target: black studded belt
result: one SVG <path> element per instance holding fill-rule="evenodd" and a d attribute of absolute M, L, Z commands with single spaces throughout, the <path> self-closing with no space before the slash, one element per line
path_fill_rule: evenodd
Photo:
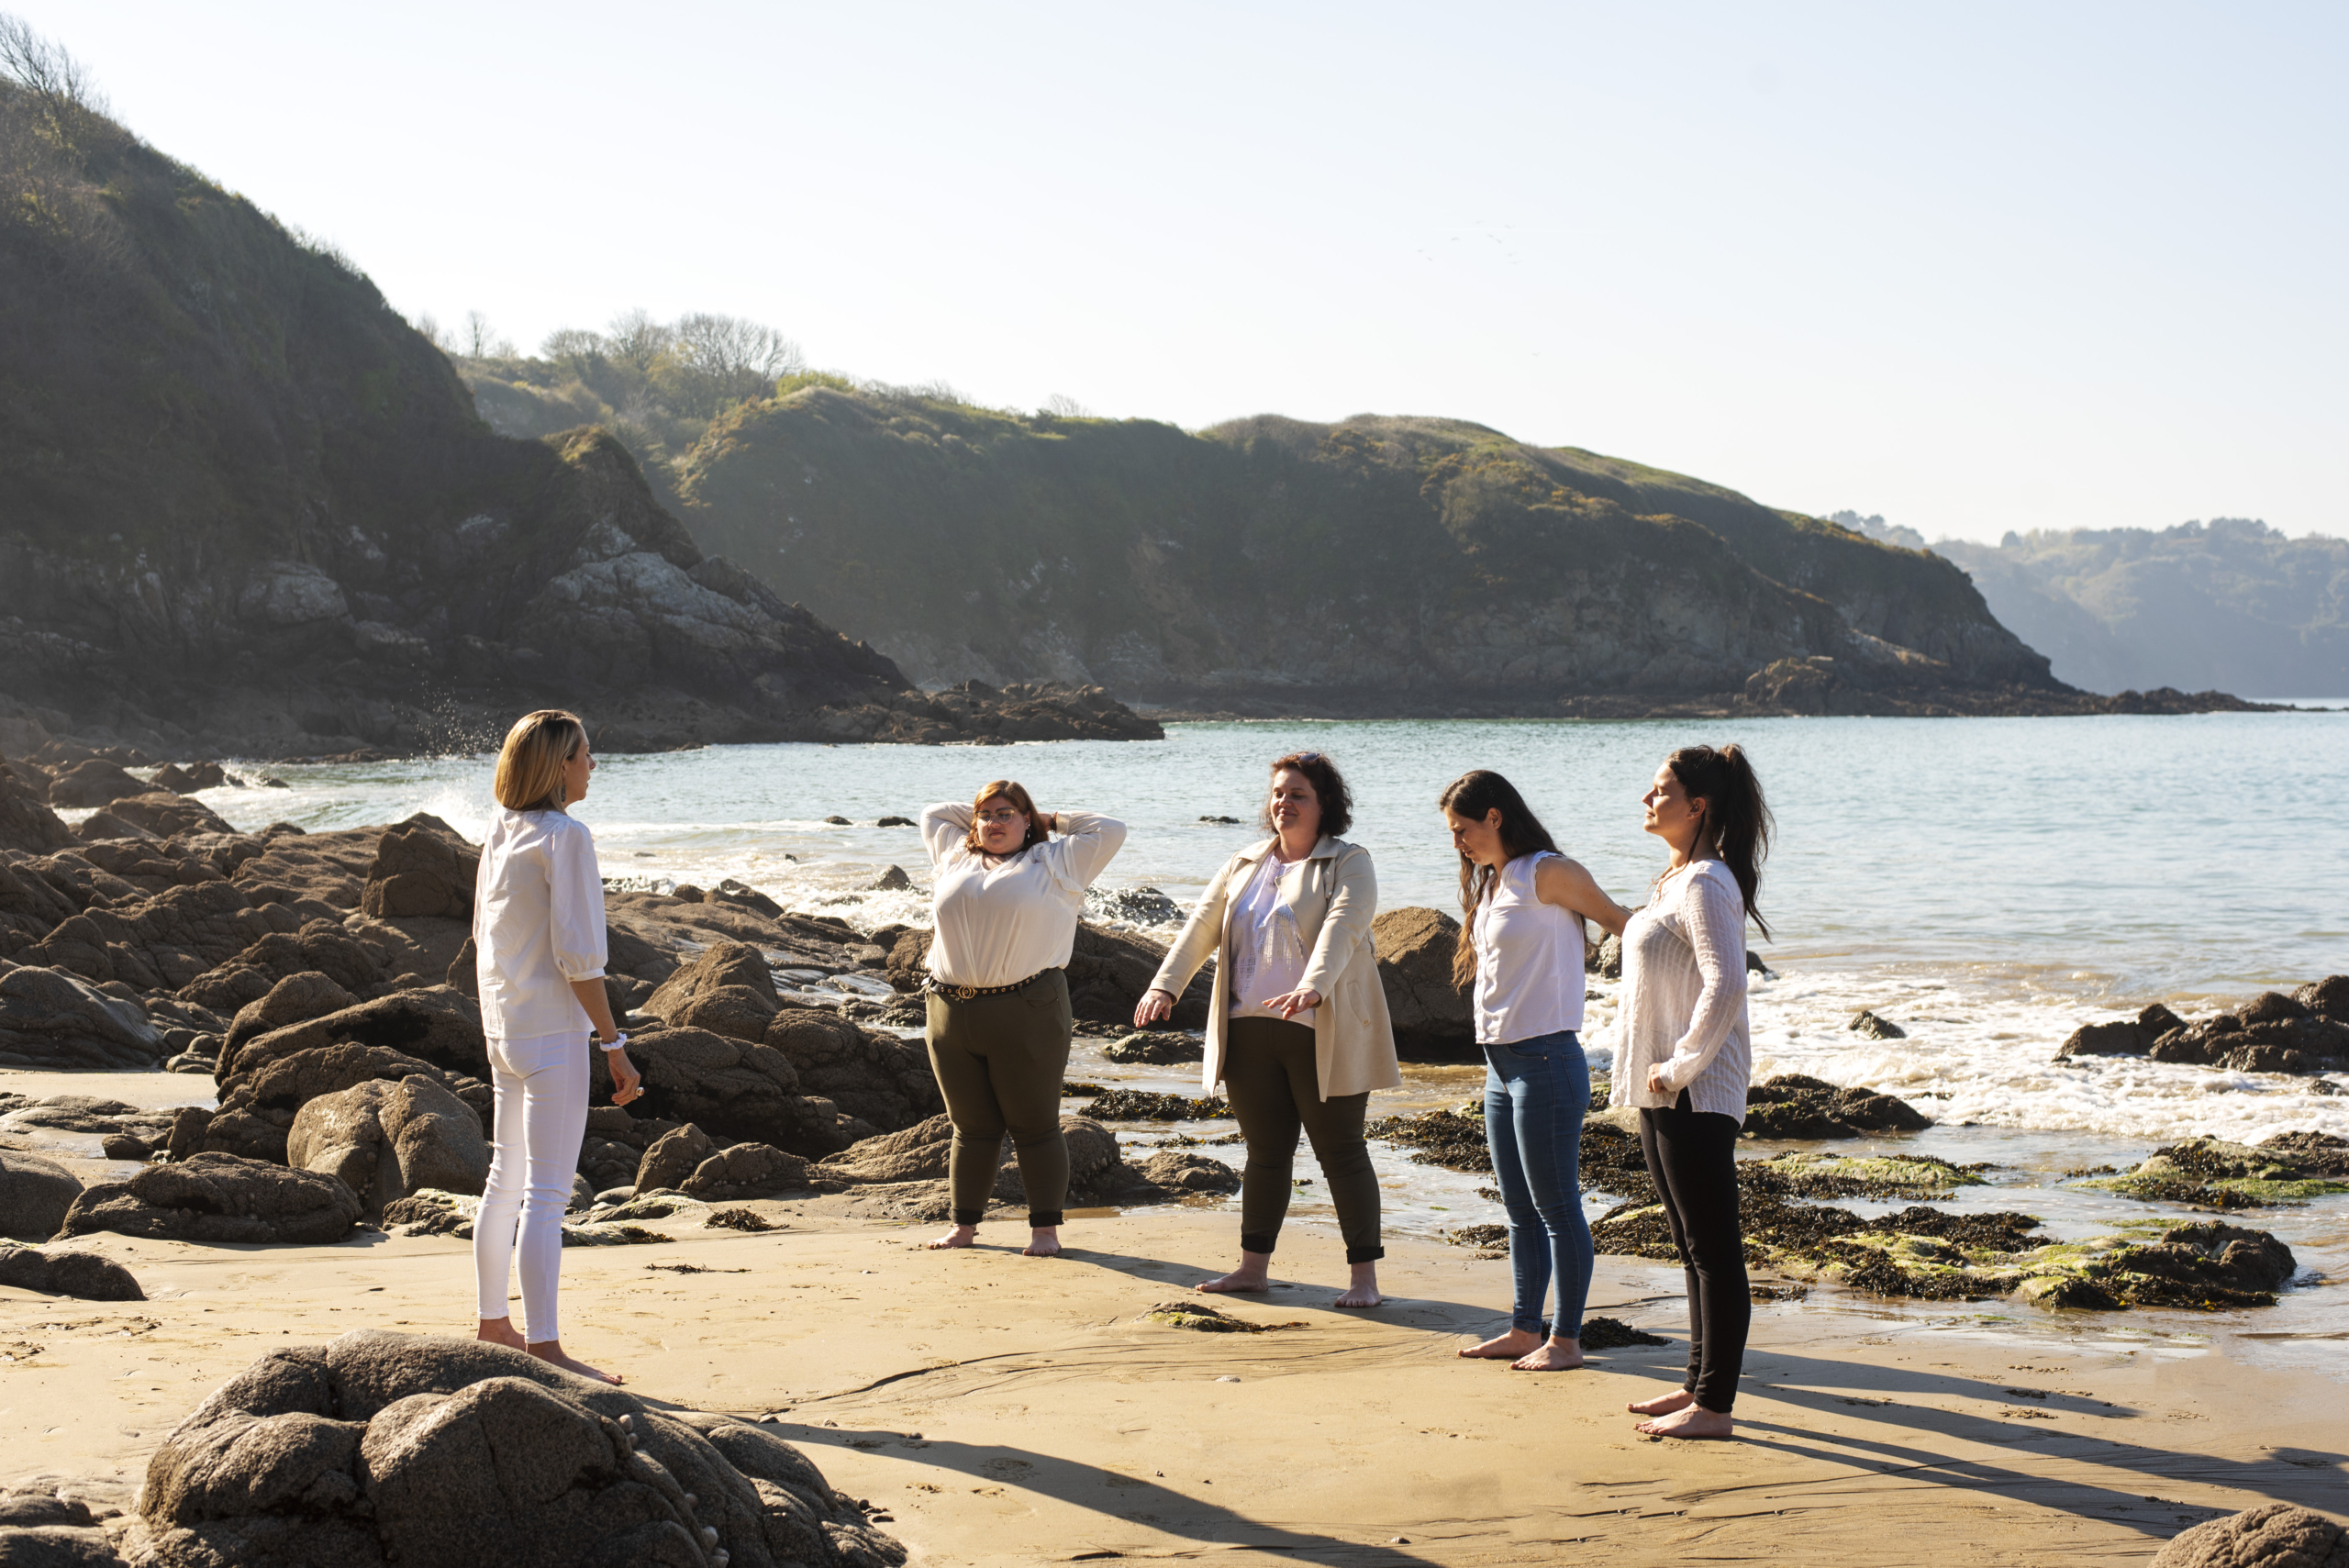
<path fill-rule="evenodd" d="M 1019 992 L 1048 975 L 1062 972 L 1057 969 L 1046 969 L 1011 984 L 987 987 L 963 985 L 942 982 L 933 975 L 925 975 L 923 987 L 930 993 L 951 1000 L 965 1001 Z"/>

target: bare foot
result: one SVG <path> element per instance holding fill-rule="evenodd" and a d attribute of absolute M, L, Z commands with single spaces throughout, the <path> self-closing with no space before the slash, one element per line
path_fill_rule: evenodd
<path fill-rule="evenodd" d="M 1692 1404 L 1689 1407 L 1639 1424 L 1635 1429 L 1650 1436 L 1687 1439 L 1725 1439 L 1733 1435 L 1733 1419 L 1729 1414 L 1710 1411 Z"/>
<path fill-rule="evenodd" d="M 529 1343 L 526 1349 L 533 1356 L 588 1380 L 618 1385 L 624 1380 L 618 1375 L 606 1373 L 563 1353 L 558 1340 Z"/>
<path fill-rule="evenodd" d="M 1024 1255 L 1034 1257 L 1049 1257 L 1057 1255 L 1062 1250 L 1056 1227 L 1031 1228 L 1031 1242 L 1023 1251 Z"/>
<path fill-rule="evenodd" d="M 1584 1362 L 1578 1340 L 1552 1337 L 1536 1349 L 1512 1362 L 1512 1369 L 1537 1372 L 1555 1372 L 1580 1368 Z"/>
<path fill-rule="evenodd" d="M 1260 1293 L 1267 1291 L 1270 1253 L 1250 1251 L 1243 1249 L 1240 1266 L 1230 1273 L 1219 1278 L 1199 1283 L 1195 1289 L 1208 1293 Z"/>
<path fill-rule="evenodd" d="M 511 1324 L 510 1316 L 493 1319 L 485 1318 L 479 1320 L 478 1340 L 518 1349 L 526 1349 L 526 1342 L 523 1337 Z"/>
<path fill-rule="evenodd" d="M 973 1245 L 975 1236 L 975 1226 L 956 1226 L 948 1232 L 926 1244 L 927 1249 L 935 1250 L 969 1247 Z"/>
<path fill-rule="evenodd" d="M 1374 1307 L 1382 1304 L 1385 1299 L 1377 1285 L 1375 1262 L 1352 1264 L 1352 1282 L 1347 1291 L 1332 1304 L 1340 1307 Z"/>
<path fill-rule="evenodd" d="M 1683 1409 L 1694 1404 L 1694 1395 L 1684 1389 L 1644 1400 L 1628 1404 L 1626 1407 L 1629 1412 L 1637 1415 L 1654 1417 L 1667 1415 Z"/>
<path fill-rule="evenodd" d="M 1514 1360 L 1542 1341 L 1531 1332 L 1512 1328 L 1502 1335 L 1458 1351 L 1456 1354 L 1461 1358 Z"/>

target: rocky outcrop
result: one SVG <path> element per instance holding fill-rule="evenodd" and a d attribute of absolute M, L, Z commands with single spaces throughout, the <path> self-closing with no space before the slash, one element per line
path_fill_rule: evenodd
<path fill-rule="evenodd" d="M 43 1070 L 75 1069 L 149 1070 L 168 1054 L 164 1038 L 136 1003 L 106 994 L 79 973 L 29 965 L 0 973 L 0 1065 Z"/>
<path fill-rule="evenodd" d="M 37 787 L 28 776 L 36 772 L 26 763 L 24 773 L 0 758 L 0 851 L 12 851 L 37 855 L 74 843 L 74 834 L 46 803 L 47 775 L 39 775 Z"/>
<path fill-rule="evenodd" d="M 479 851 L 440 818 L 419 814 L 384 830 L 362 886 L 361 908 L 368 916 L 386 918 L 429 916 L 467 920 L 473 916 Z"/>
<path fill-rule="evenodd" d="M 2147 1007 L 2134 1019 L 2085 1026 L 2064 1041 L 2055 1057 L 2060 1061 L 2103 1055 L 2143 1055 L 2159 1062 L 2219 1068 L 2233 1072 L 2308 1074 L 2349 1069 L 2349 976 L 2333 976 L 2303 985 L 2292 993 L 2266 992 L 2236 1009 L 2187 1024 L 2158 1003 Z"/>
<path fill-rule="evenodd" d="M 1204 1042 L 1192 1035 L 1167 1030 L 1152 1030 L 1130 1033 L 1102 1049 L 1106 1060 L 1122 1064 L 1169 1065 L 1200 1062 L 1204 1057 Z"/>
<path fill-rule="evenodd" d="M 924 1049 L 883 1032 L 863 1029 L 838 1015 L 804 1009 L 778 1010 L 765 1028 L 764 1043 L 781 1051 L 796 1069 L 803 1093 L 827 1097 L 846 1114 L 885 1132 L 907 1128 L 945 1109 Z"/>
<path fill-rule="evenodd" d="M 1799 1074 L 1782 1074 L 1749 1087 L 1743 1133 L 1753 1138 L 1801 1140 L 1853 1138 L 1870 1134 L 1920 1131 L 1932 1125 L 1932 1121 L 1902 1099 L 1858 1087 L 1842 1087 Z"/>
<path fill-rule="evenodd" d="M 55 1296 L 101 1301 L 135 1301 L 147 1299 L 134 1276 L 119 1263 L 92 1252 L 36 1249 L 0 1244 L 0 1284 Z M 0 1562 L 8 1562 L 5 1541 L 0 1541 Z"/>
<path fill-rule="evenodd" d="M 682 1184 L 682 1190 L 693 1197 L 712 1203 L 775 1196 L 783 1193 L 807 1190 L 810 1162 L 767 1144 L 743 1142 L 717 1151 L 704 1160 Z"/>
<path fill-rule="evenodd" d="M 486 1078 L 488 1062 L 479 1007 L 474 1001 L 445 984 L 406 990 L 252 1038 L 221 1053 L 217 1075 L 226 1091 L 235 1077 L 262 1063 L 302 1051 L 345 1041 L 401 1051 L 451 1071 Z"/>
<path fill-rule="evenodd" d="M 1406 906 L 1379 911 L 1371 927 L 1379 975 L 1387 998 L 1398 1053 L 1409 1059 L 1442 1060 L 1476 1054 L 1469 994 L 1453 984 L 1452 968 L 1460 926 L 1458 920 L 1432 908 Z"/>
<path fill-rule="evenodd" d="M 840 1114 L 830 1102 L 803 1095 L 796 1070 L 783 1052 L 770 1046 L 733 1040 L 701 1029 L 670 1028 L 634 1036 L 629 1055 L 642 1074 L 645 1091 L 642 1107 L 649 1115 L 691 1123 L 736 1140 L 769 1143 L 808 1160 L 818 1160 L 852 1141 L 840 1130 Z M 608 1098 L 607 1081 L 600 1056 L 594 1062 L 596 1101 Z"/>
<path fill-rule="evenodd" d="M 0 1234 L 27 1240 L 45 1240 L 58 1232 L 68 1211 L 83 1191 L 83 1184 L 63 1167 L 43 1157 L 14 1150 L 0 1149 Z"/>
<path fill-rule="evenodd" d="M 234 1016 L 225 1044 L 232 1051 L 250 1040 L 275 1030 L 355 1007 L 360 1000 L 324 973 L 313 970 L 295 973 L 277 982 L 263 996 L 241 1006 Z"/>
<path fill-rule="evenodd" d="M 306 1100 L 296 1113 L 286 1138 L 286 1160 L 293 1168 L 335 1175 L 359 1198 L 363 1218 L 378 1220 L 385 1206 L 417 1189 L 429 1188 L 478 1195 L 484 1189 L 491 1152 L 476 1112 L 432 1077 L 413 1073 L 394 1083 L 376 1078 Z"/>
<path fill-rule="evenodd" d="M 718 1144 L 700 1127 L 689 1123 L 663 1134 L 645 1148 L 632 1182 L 639 1193 L 684 1189 L 685 1183 L 702 1164 L 718 1151 Z"/>
<path fill-rule="evenodd" d="M 76 1199 L 58 1231 L 61 1239 L 104 1230 L 160 1240 L 223 1243 L 328 1243 L 341 1240 L 360 1218 L 360 1202 L 346 1184 L 332 1177 L 228 1154 L 200 1153 L 186 1160 L 146 1167 L 125 1183 L 91 1185 Z"/>
<path fill-rule="evenodd" d="M 389 1047 L 362 1045 L 348 1041 L 249 1060 L 223 1085 L 218 1109 L 197 1116 L 183 1113 L 173 1129 L 172 1148 L 173 1158 L 203 1150 L 278 1162 L 288 1160 L 288 1140 L 298 1114 L 313 1100 L 375 1082 L 397 1083 L 411 1077 L 426 1078 L 469 1105 L 477 1126 L 485 1126 L 492 1112 L 489 1087 L 479 1080 L 451 1073 Z"/>
<path fill-rule="evenodd" d="M 112 815 L 161 839 L 195 834 L 232 834 L 233 827 L 203 803 L 166 791 L 150 791 L 113 800 L 107 806 Z"/>
<path fill-rule="evenodd" d="M 2349 1568 L 2349 1530 L 2332 1518 L 2307 1508 L 2285 1503 L 2270 1503 L 2195 1525 L 2167 1541 L 2153 1558 L 2151 1568 Z"/>
<path fill-rule="evenodd" d="M 731 1418 L 649 1404 L 619 1390 L 586 1384 L 515 1349 L 362 1329 L 326 1344 L 275 1350 L 222 1386 L 175 1428 L 150 1459 L 123 1555 L 150 1568 L 209 1568 L 227 1563 L 335 1563 L 340 1568 L 457 1568 L 486 1562 L 672 1565 L 675 1568 L 899 1568 L 907 1555 L 798 1451 L 766 1429 Z"/>

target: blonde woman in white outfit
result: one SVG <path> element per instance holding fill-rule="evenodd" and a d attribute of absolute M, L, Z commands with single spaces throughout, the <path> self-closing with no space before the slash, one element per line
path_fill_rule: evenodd
<path fill-rule="evenodd" d="M 481 1340 L 514 1346 L 584 1377 L 616 1385 L 622 1380 L 566 1355 L 560 1344 L 556 1301 L 564 1215 L 584 1133 L 590 1082 L 590 1037 L 605 1047 L 617 1105 L 638 1098 L 641 1086 L 611 1015 L 603 984 L 607 948 L 601 880 L 591 832 L 565 809 L 584 797 L 595 763 L 581 720 L 566 711 L 542 710 L 526 716 L 508 732 L 497 764 L 493 789 L 500 807 L 485 836 L 479 869 L 473 928 L 480 998 L 495 1096 L 493 1162 L 473 1231 Z M 508 1278 L 518 1254 L 528 1334 L 516 1330 L 508 1311 Z"/>

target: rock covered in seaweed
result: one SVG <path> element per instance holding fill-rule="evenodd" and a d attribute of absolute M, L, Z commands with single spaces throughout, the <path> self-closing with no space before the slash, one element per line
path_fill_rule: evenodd
<path fill-rule="evenodd" d="M 2349 1193 L 2349 1141 L 2332 1135 L 2310 1131 L 2276 1133 L 2257 1146 L 2244 1146 L 2216 1138 L 2199 1138 L 2161 1147 L 2132 1172 L 2079 1184 L 2149 1201 L 2184 1203 L 2229 1209 L 2299 1202 L 2312 1197 Z"/>

